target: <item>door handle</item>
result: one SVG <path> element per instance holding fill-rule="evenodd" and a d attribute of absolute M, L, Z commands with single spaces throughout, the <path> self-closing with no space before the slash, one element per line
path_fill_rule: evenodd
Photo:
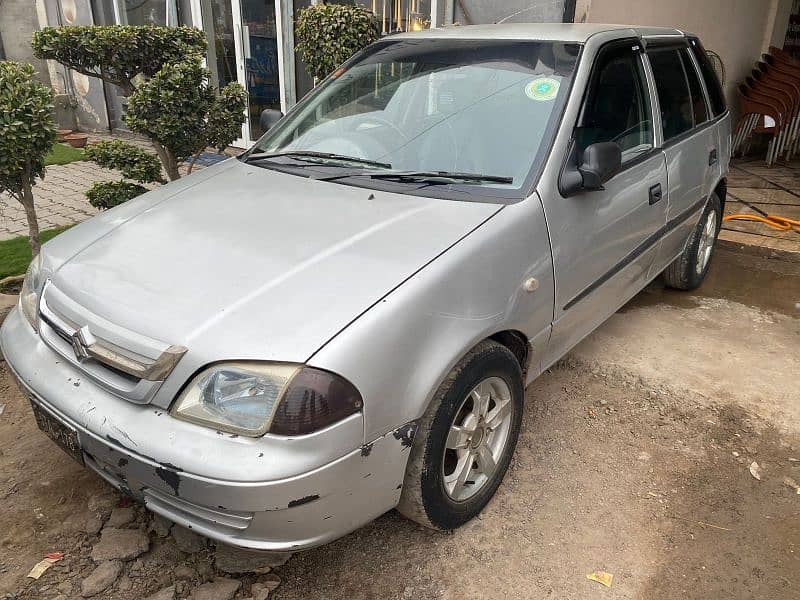
<path fill-rule="evenodd" d="M 662 199 L 663 195 L 661 185 L 660 183 L 654 185 L 649 188 L 649 204 L 652 205 L 658 202 Z"/>
<path fill-rule="evenodd" d="M 716 149 L 712 149 L 709 154 L 708 161 L 708 166 L 712 166 L 716 164 L 718 160 L 717 150 Z"/>

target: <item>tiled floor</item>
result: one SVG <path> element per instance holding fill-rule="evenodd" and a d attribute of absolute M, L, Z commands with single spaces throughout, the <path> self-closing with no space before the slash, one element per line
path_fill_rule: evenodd
<path fill-rule="evenodd" d="M 800 221 L 800 162 L 795 162 L 767 167 L 762 160 L 745 160 L 734 161 L 728 181 L 728 197 L 725 209 L 725 215 L 737 213 L 761 215 L 776 215 Z M 774 253 L 790 253 L 800 258 L 800 232 L 796 228 L 788 231 L 780 231 L 758 222 L 735 220 L 724 222 L 720 237 L 723 241 L 760 250 L 767 254 Z"/>

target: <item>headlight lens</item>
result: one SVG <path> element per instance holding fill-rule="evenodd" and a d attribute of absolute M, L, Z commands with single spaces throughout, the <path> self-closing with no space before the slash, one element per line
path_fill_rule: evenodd
<path fill-rule="evenodd" d="M 216 365 L 202 372 L 193 379 L 182 393 L 171 412 L 177 418 L 229 432 L 254 437 L 260 436 L 267 432 L 282 435 L 302 435 L 321 429 L 361 410 L 362 403 L 360 395 L 352 384 L 334 374 L 300 365 L 272 363 L 237 362 Z"/>
<path fill-rule="evenodd" d="M 34 329 L 38 331 L 38 310 L 39 294 L 41 287 L 41 255 L 37 255 L 31 262 L 27 270 L 22 286 L 20 294 L 20 304 L 23 314 Z"/>

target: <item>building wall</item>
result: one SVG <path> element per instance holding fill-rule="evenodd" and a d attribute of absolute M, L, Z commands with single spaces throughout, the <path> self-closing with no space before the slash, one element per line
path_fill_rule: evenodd
<path fill-rule="evenodd" d="M 2 0 L 0 4 L 0 37 L 2 41 L 2 45 L 6 59 L 32 64 L 37 72 L 37 78 L 47 84 L 51 83 L 46 63 L 34 57 L 31 48 L 31 37 L 33 32 L 39 29 L 36 9 L 30 0 Z"/>
<path fill-rule="evenodd" d="M 70 128 L 78 128 L 85 131 L 107 131 L 109 127 L 104 85 L 101 79 L 84 75 L 66 68 L 55 61 L 47 61 L 51 84 L 56 94 L 56 116 L 60 125 Z M 35 14 L 37 10 L 41 26 L 80 25 L 88 25 L 95 24 L 90 0 L 37 0 L 35 9 L 32 1 L 28 0 L 29 10 Z M 71 113 L 72 119 L 66 119 L 66 113 Z"/>
<path fill-rule="evenodd" d="M 616 23 L 673 27 L 697 34 L 706 48 L 719 54 L 725 66 L 725 77 L 724 88 L 730 105 L 736 110 L 736 86 L 750 72 L 761 55 L 771 45 L 783 46 L 792 0 L 639 0 L 635 3 L 628 0 L 576 0 L 575 22 Z"/>
<path fill-rule="evenodd" d="M 482 0 L 461 0 L 454 3 L 454 21 L 464 25 L 493 23 L 502 20 L 506 22 L 563 22 L 565 0 L 506 0 L 502 2 L 497 2 Z"/>

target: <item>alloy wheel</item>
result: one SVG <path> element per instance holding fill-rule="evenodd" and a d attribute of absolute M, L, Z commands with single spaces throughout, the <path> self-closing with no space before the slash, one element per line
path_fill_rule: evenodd
<path fill-rule="evenodd" d="M 507 445 L 511 426 L 513 406 L 510 388 L 501 377 L 489 377 L 478 383 L 464 399 L 449 429 L 442 465 L 443 482 L 446 493 L 455 502 L 465 501 L 477 493 L 492 477 Z"/>
<path fill-rule="evenodd" d="M 716 211 L 711 210 L 708 215 L 701 234 L 697 252 L 696 271 L 698 275 L 703 273 L 710 259 L 712 253 L 715 240 L 717 221 Z"/>

